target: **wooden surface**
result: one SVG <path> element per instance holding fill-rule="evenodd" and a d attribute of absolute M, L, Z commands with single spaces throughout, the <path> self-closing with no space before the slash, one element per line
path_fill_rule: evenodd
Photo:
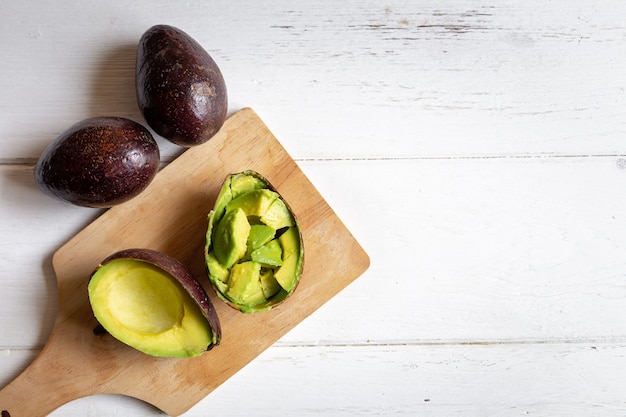
<path fill-rule="evenodd" d="M 133 91 L 134 47 L 143 30 L 156 23 L 172 23 L 188 31 L 208 49 L 223 70 L 229 90 L 231 114 L 244 107 L 253 107 L 370 256 L 371 266 L 367 272 L 191 409 L 184 416 L 345 416 L 354 415 L 453 416 L 625 416 L 626 356 L 626 215 L 626 53 L 626 7 L 622 1 L 448 1 L 244 2 L 107 1 L 90 4 L 73 0 L 56 4 L 29 0 L 4 3 L 0 28 L 3 63 L 0 67 L 0 234 L 0 384 L 6 384 L 31 363 L 51 333 L 58 302 L 51 258 L 54 252 L 102 212 L 66 206 L 43 196 L 33 185 L 32 166 L 45 147 L 65 128 L 85 117 L 112 113 L 141 121 Z M 67 403 L 51 416 L 160 416 L 154 407 L 121 395 L 96 395 Z M 165 166 L 181 151 L 161 140 Z"/>
<path fill-rule="evenodd" d="M 363 273 L 369 267 L 369 258 L 317 191 L 252 109 L 243 109 L 230 117 L 219 132 L 208 143 L 191 148 L 161 171 L 145 191 L 131 201 L 108 210 L 57 251 L 52 260 L 58 283 L 59 308 L 52 333 L 39 358 L 19 377 L 0 392 L 0 409 L 8 411 L 12 417 L 42 417 L 69 401 L 95 394 L 123 394 L 144 400 L 171 415 L 181 415 L 224 382 Z M 168 254 L 184 263 L 210 294 L 222 328 L 221 343 L 209 352 L 192 359 L 168 359 L 151 357 L 126 346 L 109 336 L 94 334 L 97 324 L 90 307 L 87 292 L 89 277 L 101 262 L 111 254 L 129 248 L 149 248 Z M 253 169 L 269 181 L 289 204 L 298 220 L 305 253 L 303 272 L 297 290 L 284 303 L 263 314 L 244 314 L 226 305 L 211 292 L 204 262 L 204 249 L 208 215 L 227 175 Z"/>

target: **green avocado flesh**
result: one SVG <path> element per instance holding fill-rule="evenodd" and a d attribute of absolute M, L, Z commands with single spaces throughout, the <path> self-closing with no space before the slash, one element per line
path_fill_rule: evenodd
<path fill-rule="evenodd" d="M 244 313 L 252 313 L 267 310 L 293 293 L 302 273 L 303 261 L 303 249 L 299 227 L 295 218 L 279 194 L 273 190 L 261 175 L 252 170 L 229 176 L 221 189 L 216 201 L 215 208 L 208 215 L 209 224 L 206 238 L 205 257 L 210 280 L 220 298 Z"/>
<path fill-rule="evenodd" d="M 118 259 L 101 266 L 93 275 L 88 286 L 89 297 L 95 317 L 98 321 L 113 337 L 140 351 L 153 356 L 168 357 L 191 357 L 201 355 L 212 342 L 213 338 L 211 327 L 196 303 L 191 296 L 173 276 L 156 266 L 144 261 L 131 259 Z"/>
<path fill-rule="evenodd" d="M 215 229 L 214 239 L 215 245 L 215 255 L 222 266 L 228 269 L 232 267 L 246 252 L 246 244 L 250 230 L 250 225 L 244 212 L 241 208 L 236 208 L 226 212 L 224 216 Z"/>

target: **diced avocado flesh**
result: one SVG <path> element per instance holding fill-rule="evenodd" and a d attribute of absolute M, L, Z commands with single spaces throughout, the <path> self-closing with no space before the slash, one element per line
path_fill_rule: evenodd
<path fill-rule="evenodd" d="M 244 305 L 255 305 L 266 301 L 265 297 L 262 290 L 260 278 L 260 271 L 261 267 L 259 263 L 251 261 L 235 264 L 230 272 L 229 284 L 227 294 L 232 299 Z"/>
<path fill-rule="evenodd" d="M 274 228 L 261 224 L 255 224 L 251 226 L 250 231 L 247 243 L 247 248 L 248 252 L 252 251 L 259 248 L 272 240 L 275 236 L 276 231 Z"/>
<path fill-rule="evenodd" d="M 281 246 L 277 240 L 272 240 L 264 245 L 252 251 L 250 255 L 252 261 L 258 262 L 260 264 L 265 267 L 277 267 L 283 265 L 282 256 L 283 252 Z"/>
<path fill-rule="evenodd" d="M 266 299 L 270 298 L 276 294 L 281 290 L 281 287 L 274 277 L 274 270 L 269 268 L 261 268 L 260 279 L 263 293 Z"/>
<path fill-rule="evenodd" d="M 261 222 L 277 230 L 281 229 L 285 227 L 290 227 L 295 225 L 295 221 L 284 202 L 279 197 L 271 203 L 271 204 L 260 218 Z"/>
<path fill-rule="evenodd" d="M 227 181 L 230 187 L 223 187 L 217 201 L 216 207 L 209 215 L 209 226 L 207 234 L 206 261 L 211 281 L 216 288 L 219 296 L 237 307 L 244 312 L 254 312 L 267 310 L 276 302 L 284 299 L 294 290 L 302 270 L 302 250 L 297 222 L 287 206 L 278 193 L 269 189 L 267 184 L 256 175 L 247 175 L 243 173 L 231 176 Z M 220 208 L 224 211 L 222 215 L 218 215 Z"/>
<path fill-rule="evenodd" d="M 102 266 L 92 277 L 88 285 L 89 298 L 96 319 L 113 337 L 140 351 L 153 356 L 172 357 L 189 357 L 201 355 L 211 343 L 212 333 L 209 323 L 187 291 L 171 275 L 150 263 L 128 259 L 120 259 Z"/>
<path fill-rule="evenodd" d="M 215 217 L 220 220 L 223 216 L 225 208 L 227 203 L 231 201 L 233 197 L 232 192 L 230 185 L 230 181 L 227 181 L 221 189 L 217 200 L 215 204 L 215 209 L 211 213 L 211 217 Z"/>
<path fill-rule="evenodd" d="M 255 216 L 260 217 L 264 215 L 272 203 L 278 198 L 278 194 L 268 189 L 257 189 L 242 194 L 230 201 L 226 206 L 226 212 L 238 208 L 243 210 L 247 216 Z"/>
<path fill-rule="evenodd" d="M 295 227 L 289 227 L 278 239 L 283 251 L 283 265 L 275 272 L 274 277 L 285 291 L 290 292 L 293 290 L 297 282 L 299 271 L 301 269 L 300 244 L 300 240 L 297 228 Z"/>
<path fill-rule="evenodd" d="M 247 241 L 250 230 L 250 225 L 245 214 L 241 208 L 235 208 L 226 212 L 221 220 L 216 226 L 214 234 L 214 253 L 221 265 L 228 269 L 232 267 L 239 259 L 245 255 L 247 246 Z"/>
<path fill-rule="evenodd" d="M 206 260 L 209 271 L 211 277 L 223 283 L 228 282 L 230 272 L 226 267 L 222 266 L 215 256 L 213 252 L 207 255 Z"/>
<path fill-rule="evenodd" d="M 248 175 L 240 175 L 238 176 L 232 176 L 230 180 L 230 186 L 232 197 L 230 198 L 235 198 L 244 193 L 257 189 L 261 189 L 266 188 L 266 183 L 262 180 L 254 176 Z"/>
<path fill-rule="evenodd" d="M 216 202 L 214 211 L 218 219 L 222 217 L 226 206 L 230 201 L 244 193 L 252 190 L 265 188 L 266 185 L 264 181 L 254 176 L 244 175 L 230 176 L 222 187 L 220 191 L 218 199 Z"/>

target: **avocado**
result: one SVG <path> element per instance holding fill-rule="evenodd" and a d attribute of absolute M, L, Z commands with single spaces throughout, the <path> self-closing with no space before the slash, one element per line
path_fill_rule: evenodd
<path fill-rule="evenodd" d="M 243 210 L 247 216 L 262 217 L 274 201 L 279 198 L 277 193 L 267 189 L 254 189 L 256 190 L 249 191 L 242 194 L 230 201 L 226 206 L 226 212 L 238 208 Z"/>
<path fill-rule="evenodd" d="M 222 290 L 226 290 L 226 283 L 228 282 L 229 276 L 230 271 L 221 265 L 213 253 L 206 257 L 206 261 L 209 274 L 215 282 L 219 285 Z"/>
<path fill-rule="evenodd" d="M 188 147 L 199 145 L 207 141 L 219 131 L 227 117 L 228 103 L 226 84 L 220 69 L 217 64 L 205 49 L 187 33 L 176 27 L 161 24 L 150 27 L 140 38 L 137 50 L 135 74 L 136 94 L 138 106 L 148 125 L 159 135 L 178 145 Z"/>
<path fill-rule="evenodd" d="M 274 238 L 276 231 L 275 229 L 269 226 L 261 224 L 251 225 L 248 241 L 248 245 L 253 249 L 257 249 L 270 241 Z"/>
<path fill-rule="evenodd" d="M 256 249 L 251 252 L 250 255 L 251 260 L 257 262 L 265 267 L 276 267 L 282 265 L 282 254 L 283 252 L 281 246 L 277 240 L 272 240 L 267 243 Z"/>
<path fill-rule="evenodd" d="M 222 266 L 229 269 L 246 253 L 246 244 L 250 230 L 250 225 L 243 210 L 237 207 L 236 209 L 226 212 L 224 216 L 215 229 L 214 235 L 215 247 L 215 256 Z"/>
<path fill-rule="evenodd" d="M 226 205 L 233 199 L 246 192 L 262 188 L 266 185 L 262 180 L 252 176 L 232 176 L 226 181 L 225 181 L 220 190 L 218 199 L 215 204 L 214 214 L 217 220 L 221 219 L 224 213 Z"/>
<path fill-rule="evenodd" d="M 116 339 L 146 354 L 162 357 L 191 357 L 199 355 L 221 342 L 221 328 L 216 313 L 204 289 L 183 264 L 165 254 L 149 249 L 129 249 L 115 253 L 103 261 L 91 275 L 88 285 L 89 300 L 95 317 L 101 326 Z"/>
<path fill-rule="evenodd" d="M 276 231 L 271 227 L 267 226 L 263 224 L 253 224 L 251 226 L 247 242 L 247 248 L 246 259 L 250 259 L 250 253 L 255 250 L 259 248 L 269 242 L 275 237 Z"/>
<path fill-rule="evenodd" d="M 279 197 L 272 202 L 263 215 L 260 216 L 260 221 L 276 230 L 286 227 L 290 227 L 295 225 L 295 222 L 289 210 L 283 201 Z"/>
<path fill-rule="evenodd" d="M 220 220 L 224 214 L 226 205 L 233 199 L 232 192 L 229 182 L 222 187 L 220 191 L 219 196 L 215 204 L 215 209 L 211 211 L 210 216 L 214 216 L 216 220 Z M 212 223 L 210 218 L 209 223 L 210 224 Z"/>
<path fill-rule="evenodd" d="M 157 143 L 148 129 L 134 121 L 119 117 L 94 117 L 77 122 L 62 133 L 48 146 L 37 161 L 34 171 L 36 183 L 43 192 L 51 196 L 78 206 L 102 208 L 107 208 L 126 202 L 141 193 L 153 180 L 159 168 L 160 160 L 160 153 Z"/>
<path fill-rule="evenodd" d="M 231 177 L 230 186 L 231 190 L 232 198 L 235 198 L 244 193 L 250 191 L 257 189 L 263 189 L 266 185 L 263 180 L 257 177 L 253 176 L 245 175 L 235 176 Z"/>
<path fill-rule="evenodd" d="M 290 296 L 294 291 L 301 277 L 304 253 L 300 229 L 296 217 L 278 192 L 261 174 L 249 170 L 227 176 L 216 199 L 215 207 L 208 215 L 208 223 L 205 248 L 205 260 L 208 271 L 209 279 L 219 298 L 234 308 L 246 313 L 267 311 Z"/>
<path fill-rule="evenodd" d="M 300 240 L 298 230 L 294 227 L 290 227 L 277 239 L 283 251 L 283 262 L 279 269 L 275 272 L 274 276 L 282 288 L 289 293 L 292 292 L 296 284 L 302 268 L 302 259 L 300 255 Z"/>
<path fill-rule="evenodd" d="M 260 274 L 261 266 L 258 262 L 248 261 L 234 265 L 230 272 L 228 296 L 246 306 L 250 305 L 253 306 L 265 302 L 266 300 L 261 287 Z"/>
<path fill-rule="evenodd" d="M 274 277 L 274 270 L 270 268 L 261 268 L 260 278 L 262 290 L 264 295 L 266 299 L 270 299 L 280 291 L 281 291 L 281 287 Z"/>

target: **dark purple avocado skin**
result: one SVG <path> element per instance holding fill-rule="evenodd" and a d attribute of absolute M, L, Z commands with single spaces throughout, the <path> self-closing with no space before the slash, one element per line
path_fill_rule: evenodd
<path fill-rule="evenodd" d="M 159 168 L 160 156 L 158 145 L 149 131 L 139 123 L 120 117 L 94 117 L 76 123 L 60 135 L 44 152 L 39 159 L 34 170 L 36 183 L 45 193 L 59 199 L 79 206 L 101 208 L 107 208 L 127 201 L 136 196 L 146 188 L 154 178 Z"/>
<path fill-rule="evenodd" d="M 148 125 L 159 135 L 180 146 L 189 147 L 198 145 L 207 141 L 219 131 L 227 116 L 227 94 L 225 82 L 219 67 L 208 53 L 196 40 L 180 29 L 167 25 L 155 25 L 147 30 L 140 39 L 137 51 L 136 68 L 136 91 L 138 105 Z"/>

